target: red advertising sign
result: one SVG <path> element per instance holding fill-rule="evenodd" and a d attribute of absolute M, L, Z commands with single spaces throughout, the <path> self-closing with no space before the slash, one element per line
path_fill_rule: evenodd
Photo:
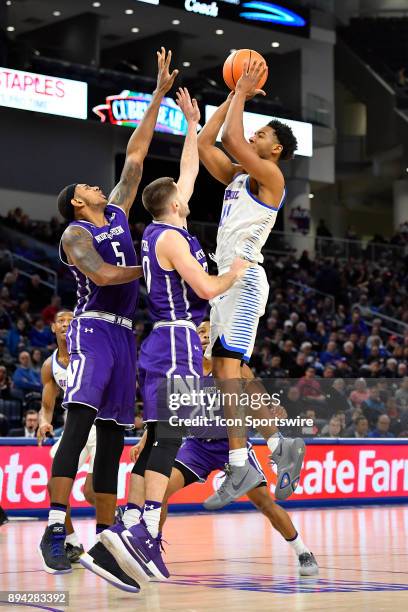
<path fill-rule="evenodd" d="M 304 467 L 299 486 L 291 499 L 296 502 L 305 500 L 309 502 L 327 500 L 337 501 L 352 500 L 399 498 L 408 498 L 408 444 L 382 444 L 380 440 L 367 444 L 338 444 L 330 442 L 326 444 L 308 445 Z M 0 446 L 0 491 L 1 505 L 7 510 L 34 510 L 48 507 L 49 503 L 46 485 L 49 477 L 51 465 L 50 447 L 20 446 Z M 205 484 L 194 484 L 176 494 L 170 501 L 175 504 L 199 504 L 220 485 L 223 476 L 222 472 L 213 472 Z M 129 456 L 130 446 L 124 448 L 119 472 L 118 503 L 125 503 L 128 483 L 128 475 L 132 468 Z M 87 472 L 86 463 L 78 474 L 73 490 L 71 501 L 73 507 L 87 507 L 82 491 Z M 266 446 L 256 446 L 255 450 L 260 461 L 264 468 L 270 490 L 274 492 L 275 475 L 268 464 L 268 450 Z"/>

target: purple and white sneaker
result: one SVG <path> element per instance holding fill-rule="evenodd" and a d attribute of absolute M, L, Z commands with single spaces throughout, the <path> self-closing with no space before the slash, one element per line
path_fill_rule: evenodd
<path fill-rule="evenodd" d="M 101 541 L 114 557 L 124 572 L 136 580 L 148 581 L 152 578 L 156 578 L 160 580 L 167 580 L 169 577 L 169 573 L 163 561 L 162 556 L 159 538 L 154 539 L 148 531 L 143 521 L 127 530 L 123 525 L 116 525 L 105 530 L 101 534 Z"/>

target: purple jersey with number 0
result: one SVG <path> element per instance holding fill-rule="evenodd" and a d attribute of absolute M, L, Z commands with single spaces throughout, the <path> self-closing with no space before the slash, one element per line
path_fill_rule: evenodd
<path fill-rule="evenodd" d="M 75 266 L 68 263 L 61 241 L 60 246 L 60 256 L 62 261 L 69 266 L 76 280 L 77 286 L 77 304 L 74 312 L 76 316 L 88 311 L 102 311 L 133 319 L 136 311 L 140 283 L 136 280 L 129 283 L 117 285 L 97 286 Z M 108 204 L 105 210 L 105 216 L 108 222 L 104 227 L 97 227 L 91 223 L 83 220 L 75 220 L 69 225 L 81 227 L 91 234 L 94 248 L 107 264 L 122 266 L 137 266 L 137 259 L 129 227 L 127 216 L 123 210 L 115 205 Z"/>
<path fill-rule="evenodd" d="M 206 271 L 208 267 L 205 254 L 197 238 L 189 234 L 188 230 L 159 222 L 153 221 L 144 231 L 141 250 L 143 271 L 146 283 L 149 314 L 153 322 L 160 321 L 191 320 L 198 326 L 203 320 L 207 307 L 207 301 L 199 298 L 193 290 L 181 277 L 176 270 L 166 270 L 161 267 L 156 257 L 156 244 L 159 237 L 167 230 L 176 230 L 187 240 L 191 253 Z M 167 239 L 164 235 L 163 240 Z"/>

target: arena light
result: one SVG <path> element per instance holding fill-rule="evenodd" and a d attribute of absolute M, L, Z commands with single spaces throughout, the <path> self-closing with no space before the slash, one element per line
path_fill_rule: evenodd
<path fill-rule="evenodd" d="M 224 30 L 220 29 L 216 29 L 218 30 L 215 30 L 215 34 L 218 35 L 222 35 L 224 34 Z"/>
<path fill-rule="evenodd" d="M 57 17 L 61 16 L 61 11 L 57 10 L 53 11 L 53 16 Z"/>
<path fill-rule="evenodd" d="M 249 2 L 244 2 L 242 6 L 246 11 L 240 13 L 240 17 L 247 20 L 265 22 L 294 27 L 302 27 L 306 25 L 306 21 L 300 16 L 286 8 L 268 2 L 258 1 L 253 1 Z"/>
<path fill-rule="evenodd" d="M 271 43 L 271 47 L 274 48 L 278 48 L 280 47 L 280 43 L 276 41 L 274 41 Z"/>
<path fill-rule="evenodd" d="M 85 82 L 5 68 L 0 68 L 0 106 L 81 119 L 87 119 L 87 98 L 88 86 Z"/>
<path fill-rule="evenodd" d="M 173 19 L 171 23 L 173 24 L 171 25 L 180 25 L 180 23 L 181 23 L 179 19 Z"/>
<path fill-rule="evenodd" d="M 7 29 L 8 32 L 13 32 L 15 31 L 15 27 L 13 26 L 8 26 Z"/>
<path fill-rule="evenodd" d="M 101 3 L 99 2 L 93 2 L 92 5 L 94 8 L 98 8 L 101 7 Z"/>
<path fill-rule="evenodd" d="M 182 63 L 183 67 L 190 67 L 191 65 L 192 64 L 188 61 L 185 61 Z"/>
<path fill-rule="evenodd" d="M 138 27 L 132 27 L 131 30 L 132 33 L 139 33 L 139 31 L 140 31 Z"/>
<path fill-rule="evenodd" d="M 245 138 L 251 137 L 256 130 L 268 124 L 271 120 L 276 119 L 288 125 L 292 130 L 298 142 L 298 149 L 295 154 L 298 156 L 312 157 L 313 153 L 313 127 L 311 123 L 296 121 L 278 117 L 248 112 L 244 112 L 244 118 Z M 205 105 L 205 120 L 208 121 L 218 108 L 212 105 Z M 220 130 L 216 140 L 221 141 L 222 130 Z"/>

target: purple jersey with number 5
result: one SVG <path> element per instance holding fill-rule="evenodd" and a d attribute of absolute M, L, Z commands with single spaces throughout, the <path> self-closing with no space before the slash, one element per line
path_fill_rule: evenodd
<path fill-rule="evenodd" d="M 156 244 L 159 237 L 167 230 L 176 230 L 187 240 L 191 253 L 206 271 L 208 267 L 205 254 L 197 238 L 189 234 L 188 230 L 159 222 L 153 221 L 144 231 L 141 250 L 143 270 L 148 294 L 147 298 L 150 317 L 154 322 L 159 321 L 190 320 L 199 325 L 203 320 L 207 307 L 208 302 L 197 296 L 193 289 L 184 281 L 176 270 L 166 270 L 161 267 L 156 256 Z"/>
<path fill-rule="evenodd" d="M 139 284 L 137 280 L 125 284 L 102 286 L 98 286 L 94 283 L 75 266 L 68 263 L 61 241 L 60 246 L 60 259 L 69 266 L 76 280 L 77 286 L 77 303 L 74 311 L 75 317 L 87 311 L 102 311 L 133 319 L 136 311 L 139 289 Z M 119 266 L 137 266 L 137 259 L 130 231 L 127 217 L 123 209 L 112 204 L 107 204 L 105 211 L 105 217 L 108 223 L 102 227 L 97 227 L 92 223 L 82 220 L 75 220 L 68 225 L 82 228 L 91 234 L 94 248 L 106 263 Z"/>

